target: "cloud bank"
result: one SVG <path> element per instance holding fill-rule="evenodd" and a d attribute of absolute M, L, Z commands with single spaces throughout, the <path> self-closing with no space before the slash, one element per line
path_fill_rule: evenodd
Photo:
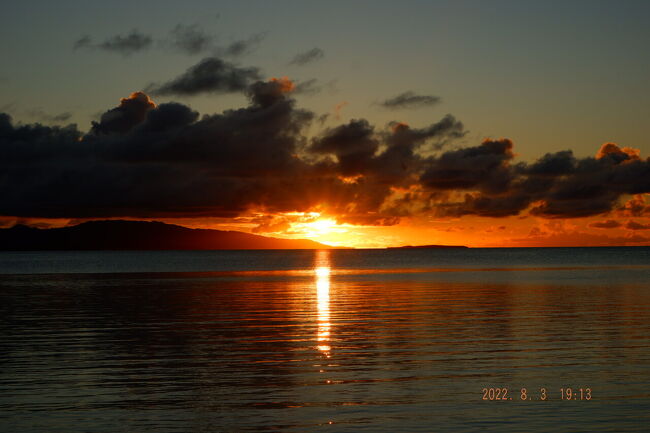
<path fill-rule="evenodd" d="M 145 92 L 136 92 L 120 101 L 119 105 L 104 112 L 85 134 L 72 125 L 63 127 L 38 124 L 14 124 L 9 115 L 0 113 L 0 215 L 19 217 L 64 218 L 134 217 L 235 217 L 252 209 L 269 213 L 318 211 L 334 216 L 340 222 L 374 225 L 397 224 L 401 218 L 419 214 L 440 217 L 471 215 L 497 218 L 527 213 L 547 219 L 582 217 L 616 212 L 632 217 L 648 213 L 642 194 L 650 192 L 650 159 L 641 157 L 638 151 L 611 143 L 604 143 L 594 157 L 576 158 L 570 150 L 546 154 L 531 163 L 515 161 L 515 144 L 509 139 L 488 139 L 477 145 L 458 147 L 458 139 L 466 135 L 464 124 L 450 114 L 419 128 L 395 121 L 381 127 L 359 118 L 314 132 L 319 115 L 298 107 L 293 96 L 298 89 L 288 78 L 261 80 L 258 68 L 242 68 L 216 57 L 208 57 L 169 82 L 150 86 L 154 94 L 187 96 L 202 93 L 242 92 L 248 99 L 247 106 L 202 116 L 187 105 L 175 102 L 156 105 Z M 631 220 L 625 227 L 632 230 L 645 230 L 648 226 Z M 607 220 L 593 227 L 605 228 L 614 226 Z"/>

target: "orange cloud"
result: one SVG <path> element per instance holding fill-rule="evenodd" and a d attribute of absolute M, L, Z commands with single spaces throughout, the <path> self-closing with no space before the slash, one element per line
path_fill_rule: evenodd
<path fill-rule="evenodd" d="M 596 155 L 596 159 L 601 159 L 606 156 L 610 155 L 613 156 L 617 156 L 624 160 L 636 160 L 640 159 L 640 150 L 628 147 L 620 148 L 616 143 L 608 142 L 603 144 L 599 150 Z"/>
<path fill-rule="evenodd" d="M 287 93 L 291 92 L 295 89 L 295 85 L 289 78 L 285 76 L 286 77 L 276 78 L 270 78 L 269 82 L 273 82 L 279 84 L 279 88 L 282 93 Z"/>
<path fill-rule="evenodd" d="M 137 91 L 139 92 L 134 92 L 129 95 L 129 97 L 120 99 L 120 105 L 128 104 L 130 100 L 131 101 L 136 101 L 151 108 L 156 108 L 157 105 L 152 101 L 148 95 L 143 92 Z"/>
<path fill-rule="evenodd" d="M 619 209 L 619 214 L 626 216 L 640 216 L 645 214 L 648 210 L 645 204 L 645 200 L 643 194 L 636 194 L 622 206 Z"/>

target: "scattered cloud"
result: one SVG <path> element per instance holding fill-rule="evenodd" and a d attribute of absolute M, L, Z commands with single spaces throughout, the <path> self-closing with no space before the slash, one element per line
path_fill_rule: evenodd
<path fill-rule="evenodd" d="M 600 221 L 594 222 L 589 224 L 589 227 L 594 228 L 605 229 L 618 228 L 622 226 L 622 223 L 618 221 L 614 220 L 608 220 L 604 221 Z"/>
<path fill-rule="evenodd" d="M 90 36 L 88 35 L 84 35 L 79 38 L 73 43 L 73 49 L 75 50 L 85 48 L 92 48 L 93 46 L 92 40 Z"/>
<path fill-rule="evenodd" d="M 179 52 L 189 55 L 207 54 L 224 57 L 240 57 L 251 53 L 256 50 L 266 36 L 265 32 L 255 34 L 247 38 L 236 40 L 224 46 L 217 45 L 215 36 L 207 33 L 197 24 L 188 25 L 178 24 L 169 31 L 168 37 L 157 40 L 157 46 L 161 48 L 171 48 Z M 127 56 L 146 50 L 154 46 L 154 38 L 135 29 L 124 35 L 117 35 L 107 38 L 101 42 L 95 43 L 90 35 L 83 35 L 73 42 L 73 49 L 95 49 L 117 53 Z"/>
<path fill-rule="evenodd" d="M 208 57 L 188 69 L 181 75 L 165 83 L 159 84 L 153 83 L 148 86 L 147 91 L 155 95 L 172 95 L 191 96 L 203 93 L 219 93 L 244 92 L 256 80 L 260 78 L 260 71 L 254 67 L 243 68 L 216 57 Z"/>
<path fill-rule="evenodd" d="M 294 94 L 314 95 L 322 92 L 324 87 L 330 84 L 323 85 L 316 79 L 309 79 L 309 80 L 297 82 L 295 87 Z"/>
<path fill-rule="evenodd" d="M 379 104 L 383 107 L 390 109 L 406 109 L 419 108 L 431 106 L 438 104 L 440 102 L 440 98 L 436 96 L 426 95 L 418 95 L 411 91 L 407 91 L 396 96 L 385 100 Z"/>
<path fill-rule="evenodd" d="M 214 47 L 214 37 L 207 34 L 196 24 L 190 25 L 185 25 L 179 24 L 170 31 L 171 45 L 177 50 L 190 55 L 194 55 L 206 52 L 212 50 Z"/>
<path fill-rule="evenodd" d="M 624 227 L 630 230 L 646 230 L 650 229 L 650 224 L 643 224 L 633 221 L 628 221 L 628 223 Z"/>
<path fill-rule="evenodd" d="M 325 54 L 323 50 L 317 47 L 316 47 L 304 52 L 296 54 L 292 60 L 288 63 L 291 65 L 303 66 L 307 64 L 312 63 L 323 58 Z"/>
<path fill-rule="evenodd" d="M 266 33 L 258 33 L 245 39 L 237 40 L 217 50 L 217 53 L 223 56 L 230 57 L 238 57 L 246 55 L 256 50 L 261 43 L 266 38 Z"/>
<path fill-rule="evenodd" d="M 84 35 L 74 42 L 73 49 L 99 49 L 110 52 L 114 52 L 126 56 L 148 49 L 152 46 L 153 40 L 151 36 L 142 33 L 135 29 L 125 35 L 116 35 L 106 39 L 102 42 L 98 43 L 93 43 L 92 39 L 89 35 Z"/>

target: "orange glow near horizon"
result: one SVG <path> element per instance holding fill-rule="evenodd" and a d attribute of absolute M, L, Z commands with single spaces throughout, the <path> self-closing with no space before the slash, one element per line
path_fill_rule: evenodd
<path fill-rule="evenodd" d="M 650 194 L 638 194 L 622 200 L 619 207 L 609 213 L 595 216 L 569 219 L 548 219 L 528 214 L 497 218 L 466 216 L 458 218 L 435 218 L 424 215 L 417 217 L 404 217 L 395 225 L 356 225 L 342 222 L 333 214 L 323 211 L 270 213 L 263 210 L 253 210 L 237 218 L 112 218 L 121 219 L 158 221 L 193 228 L 239 231 L 270 237 L 290 239 L 309 239 L 329 246 L 359 248 L 381 248 L 411 245 L 462 245 L 472 247 L 529 247 L 578 246 L 650 246 Z M 0 217 L 0 227 L 10 227 L 18 223 L 44 228 L 79 224 L 89 219 L 66 219 Z"/>
<path fill-rule="evenodd" d="M 349 226 L 345 224 L 338 224 L 334 218 L 326 216 L 321 216 L 319 213 L 313 212 L 307 214 L 297 215 L 297 221 L 291 223 L 291 227 L 289 231 L 293 233 L 292 238 L 306 238 L 312 240 L 331 246 L 347 246 L 351 243 L 354 243 L 353 239 L 349 234 Z"/>
<path fill-rule="evenodd" d="M 620 208 L 604 215 L 567 219 L 549 219 L 527 214 L 497 218 L 466 216 L 458 218 L 402 217 L 398 224 L 384 226 L 358 225 L 337 222 L 336 217 L 330 214 L 316 212 L 291 214 L 290 228 L 282 233 L 269 233 L 270 236 L 297 238 L 306 238 L 332 246 L 359 248 L 380 248 L 410 245 L 461 245 L 471 247 L 521 247 L 650 245 L 650 209 L 648 205 L 650 194 L 639 194 L 622 201 Z"/>

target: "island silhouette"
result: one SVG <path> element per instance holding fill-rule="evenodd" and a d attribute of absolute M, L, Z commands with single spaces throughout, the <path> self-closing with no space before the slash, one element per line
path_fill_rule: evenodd
<path fill-rule="evenodd" d="M 0 229 L 0 250 L 11 251 L 46 250 L 208 250 L 231 249 L 328 249 L 333 247 L 315 241 L 304 239 L 284 239 L 268 237 L 235 231 L 226 231 L 207 229 L 194 229 L 172 224 L 157 222 L 118 220 L 87 221 L 77 225 L 58 228 L 41 229 L 18 224 L 10 228 Z"/>

